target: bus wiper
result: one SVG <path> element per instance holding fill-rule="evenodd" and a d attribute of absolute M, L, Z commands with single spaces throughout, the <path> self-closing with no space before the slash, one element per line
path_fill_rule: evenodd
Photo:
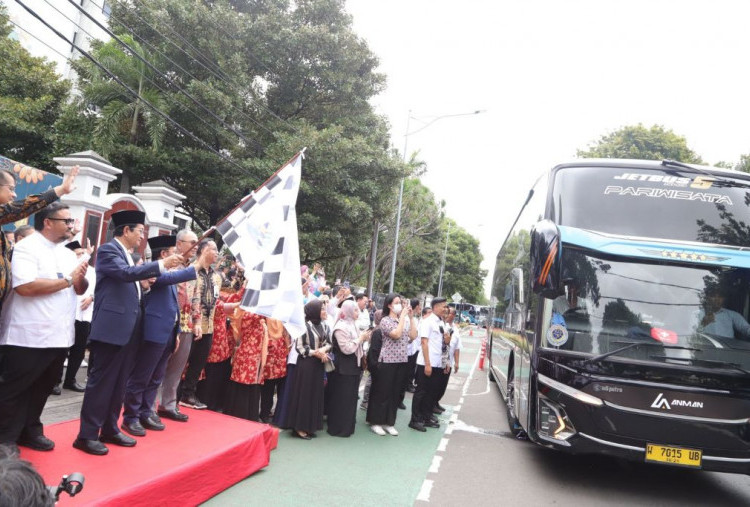
<path fill-rule="evenodd" d="M 726 178 L 721 175 L 714 174 L 699 167 L 673 160 L 667 159 L 662 161 L 662 165 L 666 167 L 677 167 L 687 169 L 691 171 L 700 173 L 707 176 L 713 180 L 717 187 L 727 187 L 750 188 L 750 183 L 742 183 L 738 181 Z"/>
<path fill-rule="evenodd" d="M 660 342 L 636 341 L 638 342 L 619 341 L 615 341 L 612 343 L 625 343 L 626 345 L 617 349 L 603 353 L 585 360 L 582 364 L 587 364 L 593 362 L 597 362 L 607 357 L 638 346 L 642 346 L 657 347 L 665 349 L 670 349 L 691 350 L 695 351 L 699 349 L 676 345 L 667 345 Z"/>
<path fill-rule="evenodd" d="M 702 365 L 709 366 L 714 365 L 725 368 L 733 369 L 741 372 L 747 375 L 750 375 L 750 370 L 744 369 L 741 365 L 734 363 L 727 363 L 720 361 L 706 359 L 688 358 L 675 358 L 664 356 L 658 356 L 652 355 L 651 358 L 658 359 L 673 359 L 679 361 L 688 361 L 694 365 Z"/>

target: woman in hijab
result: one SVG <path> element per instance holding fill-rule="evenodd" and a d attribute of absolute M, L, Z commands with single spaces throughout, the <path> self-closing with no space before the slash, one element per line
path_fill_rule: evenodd
<path fill-rule="evenodd" d="M 295 435 L 303 439 L 308 440 L 315 436 L 315 432 L 323 429 L 324 373 L 324 363 L 329 360 L 327 354 L 331 347 L 330 330 L 323 321 L 327 316 L 325 308 L 319 300 L 315 299 L 305 304 L 306 333 L 297 338 L 295 347 L 298 354 L 293 383 L 288 402 L 288 411 L 285 427 L 292 428 Z"/>
<path fill-rule="evenodd" d="M 354 433 L 355 427 L 358 390 L 360 379 L 363 351 L 362 343 L 369 337 L 367 332 L 360 334 L 356 325 L 356 321 L 359 316 L 359 308 L 355 301 L 345 301 L 342 306 L 333 330 L 333 349 L 335 369 L 328 374 L 329 403 L 328 408 L 328 433 L 333 436 L 347 437 Z"/>

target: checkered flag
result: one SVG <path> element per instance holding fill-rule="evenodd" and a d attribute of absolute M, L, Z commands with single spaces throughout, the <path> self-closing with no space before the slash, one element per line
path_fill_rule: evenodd
<path fill-rule="evenodd" d="M 245 269 L 246 289 L 240 307 L 247 311 L 283 321 L 292 338 L 305 333 L 304 311 L 300 280 L 300 263 L 297 224 L 295 207 L 301 178 L 301 163 L 303 156 L 300 152 L 262 186 L 244 199 L 237 208 L 216 226 L 228 247 Z"/>

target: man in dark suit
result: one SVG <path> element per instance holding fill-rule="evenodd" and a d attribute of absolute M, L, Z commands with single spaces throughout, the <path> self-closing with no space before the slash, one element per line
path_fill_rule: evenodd
<path fill-rule="evenodd" d="M 134 446 L 136 441 L 119 430 L 118 422 L 124 398 L 126 381 L 133 365 L 132 361 L 140 338 L 141 304 L 142 289 L 138 281 L 160 276 L 166 270 L 183 264 L 184 257 L 176 255 L 138 266 L 134 265 L 130 252 L 141 244 L 144 231 L 145 212 L 127 210 L 113 213 L 111 219 L 115 228 L 113 240 L 101 246 L 98 251 L 96 265 L 97 277 L 94 302 L 94 310 L 89 338 L 90 358 L 91 367 L 81 410 L 80 431 L 72 446 L 90 454 L 99 455 L 107 454 L 108 449 L 102 442 L 128 447 Z"/>
<path fill-rule="evenodd" d="M 167 362 L 171 353 L 175 349 L 179 311 L 176 284 L 195 279 L 198 271 L 203 266 L 196 264 L 186 268 L 165 273 L 156 279 L 144 299 L 143 340 L 139 345 L 134 368 L 127 382 L 122 429 L 133 436 L 146 436 L 146 429 L 161 431 L 165 428 L 160 419 L 153 411 L 157 392 L 165 374 Z M 147 239 L 154 259 L 165 259 L 174 254 L 176 249 L 177 236 L 158 236 Z"/>

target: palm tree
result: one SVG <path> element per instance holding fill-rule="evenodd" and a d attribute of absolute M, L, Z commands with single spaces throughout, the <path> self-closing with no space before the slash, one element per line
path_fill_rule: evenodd
<path fill-rule="evenodd" d="M 129 144 L 137 146 L 149 146 L 154 150 L 160 149 L 166 130 L 166 120 L 161 116 L 153 112 L 143 99 L 149 102 L 163 112 L 168 113 L 164 93 L 154 83 L 163 80 L 152 71 L 136 54 L 153 64 L 149 56 L 131 36 L 123 35 L 119 38 L 131 48 L 132 52 L 127 51 L 116 41 L 112 40 L 97 47 L 93 52 L 93 56 L 108 70 L 137 93 L 139 97 L 135 97 L 101 69 L 87 62 L 77 64 L 84 103 L 99 109 L 94 132 L 93 144 L 102 155 L 108 156 L 118 144 L 122 144 L 124 138 Z M 128 192 L 130 188 L 130 174 L 127 167 L 123 167 L 120 192 Z M 164 88 L 166 84 L 159 86 Z"/>

